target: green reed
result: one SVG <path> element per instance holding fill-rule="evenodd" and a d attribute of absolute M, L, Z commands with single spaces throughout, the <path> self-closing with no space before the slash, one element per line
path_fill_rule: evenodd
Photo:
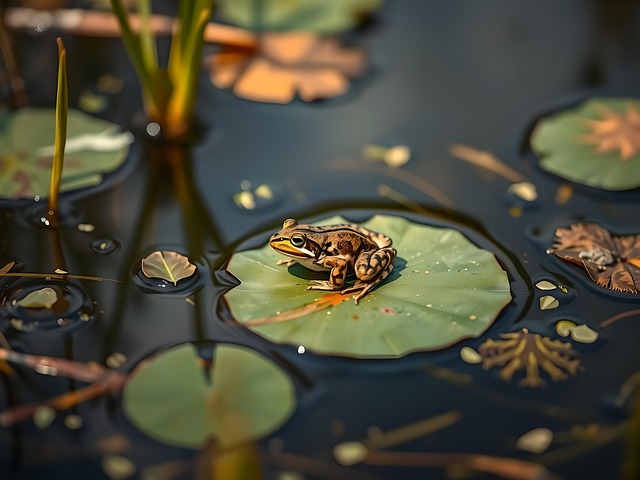
<path fill-rule="evenodd" d="M 66 51 L 62 39 L 58 37 L 57 42 L 59 62 L 58 63 L 58 79 L 56 99 L 55 130 L 54 150 L 48 201 L 48 209 L 47 216 L 53 219 L 57 215 L 59 204 L 60 187 L 62 175 L 67 129 L 68 99 L 68 90 L 66 64 Z"/>
<path fill-rule="evenodd" d="M 159 65 L 156 44 L 156 38 L 151 26 L 151 11 L 150 0 L 137 0 L 137 8 L 140 19 L 140 32 L 132 30 L 130 17 L 121 0 L 111 0 L 112 9 L 120 25 L 123 41 L 131 59 L 141 84 L 144 106 L 149 120 L 159 123 L 163 129 L 163 134 L 168 138 L 178 139 L 185 136 L 191 128 L 200 71 L 200 62 L 204 41 L 204 32 L 213 8 L 213 0 L 180 0 L 178 8 L 178 20 L 172 38 L 167 69 Z"/>

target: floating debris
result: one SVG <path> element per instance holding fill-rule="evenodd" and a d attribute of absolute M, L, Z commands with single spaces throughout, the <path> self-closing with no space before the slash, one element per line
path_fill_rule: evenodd
<path fill-rule="evenodd" d="M 21 307 L 34 309 L 39 308 L 43 308 L 47 309 L 52 307 L 58 300 L 58 294 L 53 288 L 45 287 L 31 292 L 21 300 L 17 301 L 16 304 Z"/>
<path fill-rule="evenodd" d="M 186 256 L 174 251 L 154 251 L 146 257 L 142 259 L 141 266 L 143 274 L 149 278 L 160 278 L 176 285 L 182 279 L 191 277 L 196 271 L 196 266 L 190 262 Z"/>
<path fill-rule="evenodd" d="M 500 334 L 501 340 L 488 339 L 478 349 L 483 358 L 483 368 L 486 370 L 496 366 L 502 367 L 499 376 L 506 381 L 510 381 L 516 372 L 523 370 L 526 375 L 519 381 L 519 385 L 525 387 L 538 387 L 545 386 L 546 382 L 540 377 L 540 370 L 545 371 L 553 381 L 565 380 L 577 373 L 580 363 L 571 344 L 532 333 L 525 329 L 516 332 Z"/>
<path fill-rule="evenodd" d="M 65 417 L 64 422 L 65 426 L 69 429 L 71 430 L 75 430 L 80 429 L 83 425 L 83 418 L 78 415 L 74 414 L 70 414 Z"/>
<path fill-rule="evenodd" d="M 333 455 L 337 462 L 344 466 L 350 466 L 361 462 L 369 455 L 369 450 L 362 442 L 353 441 L 351 442 L 346 442 L 336 445 L 333 450 Z"/>
<path fill-rule="evenodd" d="M 61 275 L 65 275 L 68 274 L 68 271 L 58 268 L 57 267 L 54 271 L 54 273 Z"/>
<path fill-rule="evenodd" d="M 33 415 L 33 419 L 34 423 L 38 428 L 43 429 L 47 427 L 52 423 L 56 416 L 56 412 L 53 408 L 46 406 L 40 406 L 34 410 Z"/>
<path fill-rule="evenodd" d="M 561 320 L 556 323 L 555 327 L 557 334 L 562 337 L 568 337 L 571 333 L 572 330 L 576 327 L 576 323 L 568 320 Z"/>
<path fill-rule="evenodd" d="M 391 168 L 397 168 L 407 163 L 411 158 L 411 151 L 406 145 L 399 145 L 387 148 L 383 146 L 371 144 L 365 144 L 362 148 L 362 155 L 365 160 L 376 161 L 382 161 Z"/>
<path fill-rule="evenodd" d="M 599 334 L 595 331 L 585 324 L 577 326 L 570 331 L 571 337 L 576 342 L 588 344 L 593 343 L 599 338 Z"/>
<path fill-rule="evenodd" d="M 508 188 L 508 192 L 509 192 L 522 199 L 528 202 L 532 202 L 538 199 L 538 195 L 537 190 L 534 184 L 530 182 L 526 181 L 527 182 L 520 182 L 511 184 Z"/>
<path fill-rule="evenodd" d="M 473 364 L 477 364 L 482 363 L 482 357 L 477 351 L 470 347 L 466 346 L 460 350 L 460 356 L 466 363 Z"/>
<path fill-rule="evenodd" d="M 552 296 L 548 295 L 544 296 L 542 296 L 539 300 L 539 305 L 541 310 L 548 310 L 557 308 L 559 306 L 559 302 L 558 299 Z"/>
<path fill-rule="evenodd" d="M 80 231 L 90 233 L 88 232 L 92 232 L 95 230 L 95 226 L 91 224 L 87 224 L 81 223 L 82 224 L 78 224 L 77 229 Z"/>
<path fill-rule="evenodd" d="M 115 352 L 109 356 L 106 360 L 105 364 L 111 368 L 119 368 L 123 366 L 126 362 L 127 361 L 127 357 L 123 354 L 118 352 Z"/>
<path fill-rule="evenodd" d="M 569 202 L 573 195 L 574 190 L 572 184 L 563 184 L 558 187 L 555 196 L 555 201 L 557 205 L 562 206 Z"/>
<path fill-rule="evenodd" d="M 106 255 L 114 253 L 120 250 L 120 244 L 118 241 L 111 239 L 98 239 L 93 241 L 90 245 L 91 250 L 95 253 Z"/>
<path fill-rule="evenodd" d="M 516 443 L 516 447 L 520 450 L 536 454 L 539 454 L 547 450 L 551 444 L 553 439 L 553 432 L 546 428 L 536 428 L 526 433 L 519 438 Z"/>
<path fill-rule="evenodd" d="M 619 236 L 611 234 L 608 230 L 595 223 L 572 224 L 570 228 L 557 228 L 555 235 L 554 244 L 546 253 L 551 253 L 568 262 L 573 263 L 585 269 L 592 280 L 601 286 L 615 291 L 640 294 L 640 234 L 625 235 Z"/>
<path fill-rule="evenodd" d="M 547 280 L 538 281 L 535 285 L 539 290 L 548 291 L 554 290 L 558 287 L 553 283 Z"/>
<path fill-rule="evenodd" d="M 104 472 L 110 480 L 123 480 L 132 476 L 136 471 L 136 467 L 133 462 L 125 457 L 118 455 L 111 455 L 103 457 L 102 461 L 102 468 Z"/>

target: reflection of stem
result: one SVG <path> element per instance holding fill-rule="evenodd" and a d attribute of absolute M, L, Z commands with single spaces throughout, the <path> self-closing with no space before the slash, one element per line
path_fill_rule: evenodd
<path fill-rule="evenodd" d="M 315 477 L 329 478 L 333 480 L 381 480 L 380 477 L 372 475 L 368 473 L 358 471 L 351 468 L 346 468 L 327 463 L 311 458 L 286 452 L 272 453 L 267 456 L 266 460 L 271 464 L 282 469 L 294 471 L 304 472 Z"/>
<path fill-rule="evenodd" d="M 375 451 L 369 453 L 363 462 L 369 465 L 415 467 L 444 467 L 459 466 L 472 470 L 515 480 L 535 480 L 539 479 L 556 480 L 560 478 L 548 471 L 544 466 L 527 461 L 476 454 L 454 453 L 428 453 L 406 452 L 387 452 Z"/>
<path fill-rule="evenodd" d="M 19 108 L 25 105 L 27 100 L 24 88 L 24 83 L 19 73 L 8 36 L 5 27 L 2 9 L 0 9 L 0 36 L 0 52 L 3 58 L 7 71 L 9 83 L 12 91 L 14 102 L 14 106 Z"/>
<path fill-rule="evenodd" d="M 378 165 L 341 162 L 336 162 L 329 165 L 331 169 L 341 171 L 372 171 L 400 181 L 413 187 L 432 198 L 444 207 L 450 209 L 454 207 L 453 201 L 442 191 L 430 183 L 418 177 L 414 174 L 408 172 L 401 169 Z"/>
<path fill-rule="evenodd" d="M 640 309 L 636 309 L 638 310 L 633 310 L 621 313 L 611 317 L 601 322 L 600 327 L 604 328 L 622 319 L 633 316 L 640 315 Z"/>

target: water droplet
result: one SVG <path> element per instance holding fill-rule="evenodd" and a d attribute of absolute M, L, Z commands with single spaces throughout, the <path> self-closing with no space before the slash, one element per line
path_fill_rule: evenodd
<path fill-rule="evenodd" d="M 90 247 L 93 252 L 103 255 L 107 255 L 112 254 L 118 252 L 121 246 L 120 242 L 114 239 L 98 239 L 91 242 Z"/>
<path fill-rule="evenodd" d="M 41 280 L 22 282 L 8 290 L 2 299 L 2 304 L 0 308 L 0 319 L 5 319 L 13 329 L 26 332 L 67 329 L 86 322 L 92 318 L 93 312 L 93 304 L 83 290 L 78 286 L 68 281 L 61 279 L 50 279 L 46 281 Z M 50 298 L 56 298 L 53 302 L 24 303 L 29 296 L 44 291 L 51 292 Z"/>
<path fill-rule="evenodd" d="M 146 127 L 146 131 L 149 136 L 154 137 L 155 137 L 159 135 L 161 131 L 161 127 L 158 123 L 154 122 L 150 122 Z"/>
<path fill-rule="evenodd" d="M 305 347 L 301 345 L 301 346 L 298 347 L 297 352 L 300 354 L 304 354 L 306 351 Z"/>

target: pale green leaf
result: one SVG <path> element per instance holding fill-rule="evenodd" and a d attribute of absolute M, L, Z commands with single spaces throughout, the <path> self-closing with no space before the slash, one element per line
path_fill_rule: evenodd
<path fill-rule="evenodd" d="M 148 435 L 164 443 L 183 447 L 200 448 L 212 438 L 224 448 L 262 438 L 279 428 L 291 415 L 295 407 L 295 397 L 293 385 L 289 378 L 279 367 L 260 355 L 243 347 L 228 345 L 220 345 L 215 348 L 211 370 L 207 374 L 195 347 L 190 344 L 184 344 L 164 351 L 136 368 L 124 389 L 124 410 L 133 423 Z"/>
<path fill-rule="evenodd" d="M 51 308 L 58 300 L 58 296 L 55 290 L 49 287 L 44 287 L 44 288 L 33 291 L 17 302 L 17 305 L 24 308 Z"/>
<path fill-rule="evenodd" d="M 233 318 L 273 342 L 292 344 L 319 353 L 363 357 L 399 357 L 413 351 L 435 350 L 446 347 L 465 338 L 476 337 L 486 330 L 502 309 L 511 299 L 508 277 L 491 252 L 478 248 L 457 230 L 420 225 L 399 217 L 377 215 L 361 226 L 390 236 L 398 253 L 396 268 L 388 278 L 356 305 L 348 298 L 341 302 L 338 295 L 306 290 L 311 273 L 299 266 L 288 269 L 275 263 L 284 257 L 266 245 L 262 248 L 233 254 L 227 269 L 242 282 L 224 295 Z M 343 217 L 333 217 L 318 223 L 323 224 L 348 223 Z"/>

